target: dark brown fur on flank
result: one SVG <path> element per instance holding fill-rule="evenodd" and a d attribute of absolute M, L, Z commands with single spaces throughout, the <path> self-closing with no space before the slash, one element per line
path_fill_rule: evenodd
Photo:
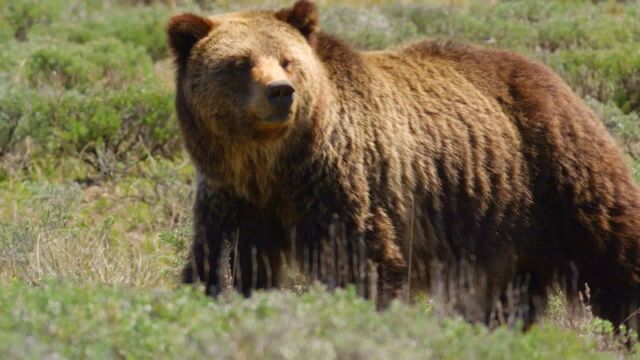
<path fill-rule="evenodd" d="M 316 7 L 304 0 L 281 12 L 251 11 L 202 19 L 192 14 L 173 17 L 168 29 L 177 64 L 177 110 L 184 140 L 198 173 L 195 219 L 196 232 L 190 260 L 184 271 L 184 282 L 205 281 L 209 293 L 219 292 L 218 267 L 222 242 L 238 242 L 234 260 L 244 280 L 241 291 L 279 285 L 283 261 L 295 258 L 317 265 L 317 251 L 329 241 L 339 241 L 349 265 L 361 253 L 379 267 L 379 281 L 386 295 L 396 296 L 407 277 L 410 252 L 412 264 L 428 264 L 411 270 L 416 280 L 428 287 L 433 281 L 429 265 L 438 263 L 446 274 L 465 261 L 487 280 L 473 300 L 488 312 L 514 281 L 525 279 L 530 301 L 543 303 L 549 286 L 556 277 L 579 285 L 566 287 L 571 297 L 588 282 L 595 313 L 620 325 L 638 307 L 640 298 L 640 193 L 618 147 L 598 119 L 555 73 L 512 52 L 424 41 L 385 52 L 358 52 L 343 42 L 318 30 Z M 290 117 L 280 122 L 267 121 L 272 110 L 264 99 L 264 89 L 273 80 L 286 80 L 296 89 Z M 348 270 L 337 285 L 358 280 L 357 272 Z M 638 328 L 635 316 L 626 322 Z"/>

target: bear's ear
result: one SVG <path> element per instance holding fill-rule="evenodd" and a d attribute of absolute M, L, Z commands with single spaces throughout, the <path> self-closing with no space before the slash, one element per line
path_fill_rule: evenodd
<path fill-rule="evenodd" d="M 309 1 L 301 0 L 295 3 L 292 7 L 283 9 L 275 13 L 275 16 L 280 20 L 286 22 L 297 29 L 311 42 L 313 39 L 316 32 L 319 31 L 319 15 L 315 4 Z"/>
<path fill-rule="evenodd" d="M 207 35 L 213 27 L 213 23 L 209 19 L 189 13 L 176 15 L 171 18 L 167 27 L 167 31 L 169 44 L 173 51 L 177 61 L 180 62 L 186 61 L 191 50 L 195 43 Z"/>

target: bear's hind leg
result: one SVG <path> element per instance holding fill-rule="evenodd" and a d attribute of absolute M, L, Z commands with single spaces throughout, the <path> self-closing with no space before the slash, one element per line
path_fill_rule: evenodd
<path fill-rule="evenodd" d="M 610 288 L 602 287 L 596 290 L 596 293 L 592 295 L 591 302 L 594 315 L 612 322 L 616 329 L 616 331 L 620 331 L 620 326 L 624 326 L 628 330 L 633 330 L 637 333 L 640 329 L 640 294 L 637 289 L 623 288 Z"/>
<path fill-rule="evenodd" d="M 581 224 L 586 231 L 575 232 L 572 237 L 574 247 L 568 250 L 569 257 L 577 259 L 579 287 L 589 286 L 590 300 L 594 314 L 612 322 L 614 326 L 625 325 L 628 329 L 639 330 L 640 323 L 638 313 L 640 302 L 640 206 L 630 205 L 636 203 L 640 205 L 640 201 L 632 201 L 624 198 L 615 202 L 615 206 L 609 206 L 598 212 L 580 210 L 578 218 L 582 220 Z M 627 188 L 627 195 L 636 200 L 637 187 Z"/>

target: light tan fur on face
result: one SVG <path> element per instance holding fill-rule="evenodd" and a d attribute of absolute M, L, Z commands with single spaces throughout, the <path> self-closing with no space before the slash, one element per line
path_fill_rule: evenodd
<path fill-rule="evenodd" d="M 220 24 L 233 22 L 247 24 L 249 23 L 248 19 L 247 19 L 242 16 L 242 12 L 233 12 L 229 13 L 211 15 L 206 18 L 212 22 L 212 23 L 220 25 Z"/>
<path fill-rule="evenodd" d="M 248 110 L 261 119 L 265 119 L 272 115 L 272 107 L 269 102 L 266 95 L 266 90 L 268 85 L 276 81 L 290 80 L 277 58 L 272 57 L 259 57 L 251 71 L 251 98 L 249 102 Z M 259 123 L 258 126 L 268 128 L 274 127 L 279 128 L 288 124 L 289 120 L 285 123 Z M 292 108 L 295 108 L 295 102 Z"/>

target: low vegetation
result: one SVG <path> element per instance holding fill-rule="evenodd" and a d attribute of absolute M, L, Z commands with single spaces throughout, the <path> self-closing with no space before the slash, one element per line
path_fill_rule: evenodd
<path fill-rule="evenodd" d="M 213 302 L 197 291 L 187 289 L 146 291 L 119 286 L 87 285 L 48 281 L 35 288 L 16 283 L 3 286 L 0 296 L 0 351 L 12 357 L 47 358 L 55 355 L 72 358 L 281 358 L 416 359 L 608 359 L 611 355 L 597 352 L 597 341 L 549 324 L 542 324 L 525 333 L 505 327 L 492 331 L 481 325 L 472 325 L 456 318 L 437 318 L 428 302 L 409 307 L 398 303 L 385 312 L 376 312 L 373 304 L 358 297 L 352 289 L 331 294 L 318 287 L 301 294 L 285 291 L 258 294 L 248 300 L 233 294 Z"/>
<path fill-rule="evenodd" d="M 172 70 L 163 30 L 168 17 L 177 10 L 213 13 L 249 6 L 244 2 L 219 1 L 53 0 L 0 0 L 0 181 L 0 357 L 19 358 L 112 358 L 198 357 L 339 358 L 614 358 L 639 356 L 640 352 L 626 351 L 608 323 L 592 317 L 586 306 L 580 314 L 568 311 L 561 297 L 554 297 L 545 320 L 527 332 L 505 327 L 490 331 L 439 311 L 439 305 L 427 297 L 412 305 L 397 303 L 387 312 L 376 312 L 372 304 L 357 297 L 352 289 L 328 293 L 318 288 L 261 293 L 248 300 L 232 295 L 214 301 L 177 285 L 177 277 L 191 234 L 192 166 L 181 148 L 173 107 Z M 321 1 L 322 27 L 364 49 L 379 49 L 422 38 L 449 39 L 514 50 L 551 66 L 589 103 L 620 143 L 640 179 L 640 7 L 636 1 L 474 1 L 352 2 Z M 278 7 L 282 1 L 268 1 L 265 6 Z"/>

